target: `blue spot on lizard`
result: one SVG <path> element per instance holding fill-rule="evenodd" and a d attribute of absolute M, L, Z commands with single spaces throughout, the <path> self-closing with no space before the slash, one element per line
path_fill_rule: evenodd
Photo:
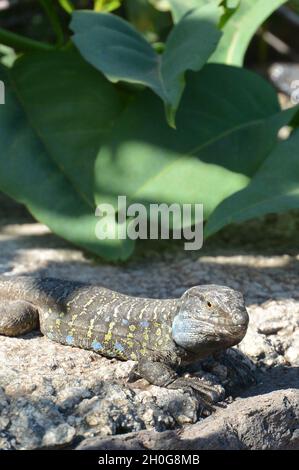
<path fill-rule="evenodd" d="M 92 346 L 92 348 L 96 351 L 102 350 L 104 349 L 101 343 L 95 340 L 94 340 L 91 346 Z"/>
<path fill-rule="evenodd" d="M 114 347 L 117 351 L 122 352 L 124 351 L 124 347 L 118 342 L 115 342 Z"/>
<path fill-rule="evenodd" d="M 74 337 L 70 335 L 68 335 L 67 337 L 66 335 L 66 340 L 67 344 L 71 345 L 73 343 L 74 339 Z"/>

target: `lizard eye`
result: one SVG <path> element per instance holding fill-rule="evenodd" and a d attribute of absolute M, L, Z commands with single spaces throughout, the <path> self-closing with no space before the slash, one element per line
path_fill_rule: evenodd
<path fill-rule="evenodd" d="M 207 305 L 210 309 L 212 307 L 212 303 L 209 301 L 208 300 Z"/>

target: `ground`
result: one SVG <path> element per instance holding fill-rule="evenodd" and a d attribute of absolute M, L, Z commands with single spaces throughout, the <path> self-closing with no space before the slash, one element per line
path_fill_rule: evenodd
<path fill-rule="evenodd" d="M 127 448 L 142 449 L 239 449 L 243 448 L 258 449 L 299 448 L 299 271 L 298 218 L 288 215 L 247 224 L 238 230 L 230 229 L 208 242 L 200 252 L 185 252 L 180 245 L 154 247 L 144 255 L 141 246 L 132 261 L 119 265 L 99 262 L 50 233 L 46 227 L 33 221 L 26 211 L 5 198 L 0 198 L 0 274 L 45 276 L 90 281 L 128 294 L 153 297 L 178 297 L 188 288 L 196 284 L 215 283 L 224 284 L 240 290 L 244 293 L 250 317 L 249 330 L 239 349 L 257 377 L 257 384 L 243 387 L 231 385 L 228 368 L 208 361 L 198 366 L 198 371 L 206 380 L 218 384 L 220 397 L 224 392 L 224 385 L 230 385 L 227 398 L 210 417 L 201 417 L 197 399 L 182 390 L 167 390 L 148 385 L 143 380 L 129 385 L 126 380 L 134 363 L 105 359 L 94 353 L 53 343 L 36 332 L 20 338 L 0 337 L 0 449 L 76 448 L 121 449 Z"/>

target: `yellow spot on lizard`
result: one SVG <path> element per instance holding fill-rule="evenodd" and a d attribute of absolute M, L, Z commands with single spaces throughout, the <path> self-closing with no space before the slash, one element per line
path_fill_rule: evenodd
<path fill-rule="evenodd" d="M 115 322 L 111 321 L 113 322 L 110 322 L 108 329 L 108 331 L 105 336 L 104 339 L 104 343 L 108 343 L 112 338 L 112 331 L 115 324 Z"/>
<path fill-rule="evenodd" d="M 107 343 L 111 340 L 112 336 L 112 332 L 110 331 L 105 335 L 104 339 L 104 343 Z"/>
<path fill-rule="evenodd" d="M 89 327 L 87 334 L 87 337 L 90 338 L 92 337 L 92 332 L 95 320 L 96 319 L 91 319 Z"/>

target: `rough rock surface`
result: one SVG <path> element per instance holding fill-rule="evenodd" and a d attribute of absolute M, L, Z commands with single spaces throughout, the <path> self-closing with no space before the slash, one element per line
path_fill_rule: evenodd
<path fill-rule="evenodd" d="M 256 365 L 257 385 L 243 388 L 231 386 L 223 408 L 206 418 L 200 417 L 199 408 L 196 398 L 182 391 L 161 389 L 140 381 L 127 385 L 126 379 L 133 365 L 103 358 L 94 353 L 56 344 L 43 337 L 37 332 L 18 338 L 0 337 L 0 449 L 75 448 L 153 448 L 157 449 L 246 448 L 299 448 L 299 243 L 292 239 L 292 233 L 298 230 L 296 219 L 292 219 L 292 224 L 285 218 L 261 222 L 261 226 L 247 225 L 243 232 L 238 230 L 239 239 L 234 239 L 231 232 L 227 231 L 217 239 L 209 241 L 200 253 L 184 252 L 179 245 L 161 246 L 143 256 L 140 252 L 130 261 L 120 266 L 97 261 L 52 235 L 44 226 L 36 223 L 19 207 L 4 199 L 0 199 L 0 273 L 7 275 L 43 275 L 89 281 L 129 294 L 154 297 L 179 297 L 185 289 L 197 284 L 208 283 L 225 284 L 244 292 L 250 316 L 250 328 L 239 349 Z M 226 366 L 206 361 L 197 367 L 206 380 L 218 384 L 220 397 L 229 381 L 229 371 Z M 286 233 L 285 225 L 291 233 L 286 240 L 281 240 L 281 233 Z"/>
<path fill-rule="evenodd" d="M 96 449 L 101 450 L 133 449 L 142 450 L 151 449 L 162 450 L 214 450 L 271 449 L 298 449 L 299 441 L 299 429 L 298 425 L 299 415 L 298 390 L 289 388 L 287 392 L 279 390 L 264 395 L 260 395 L 258 399 L 254 396 L 246 398 L 238 398 L 227 409 L 219 410 L 213 415 L 200 422 L 186 427 L 179 431 L 168 431 L 160 433 L 152 431 L 142 431 L 104 439 L 92 438 L 85 440 L 76 448 L 82 450 L 87 449 L 92 450 Z"/>

